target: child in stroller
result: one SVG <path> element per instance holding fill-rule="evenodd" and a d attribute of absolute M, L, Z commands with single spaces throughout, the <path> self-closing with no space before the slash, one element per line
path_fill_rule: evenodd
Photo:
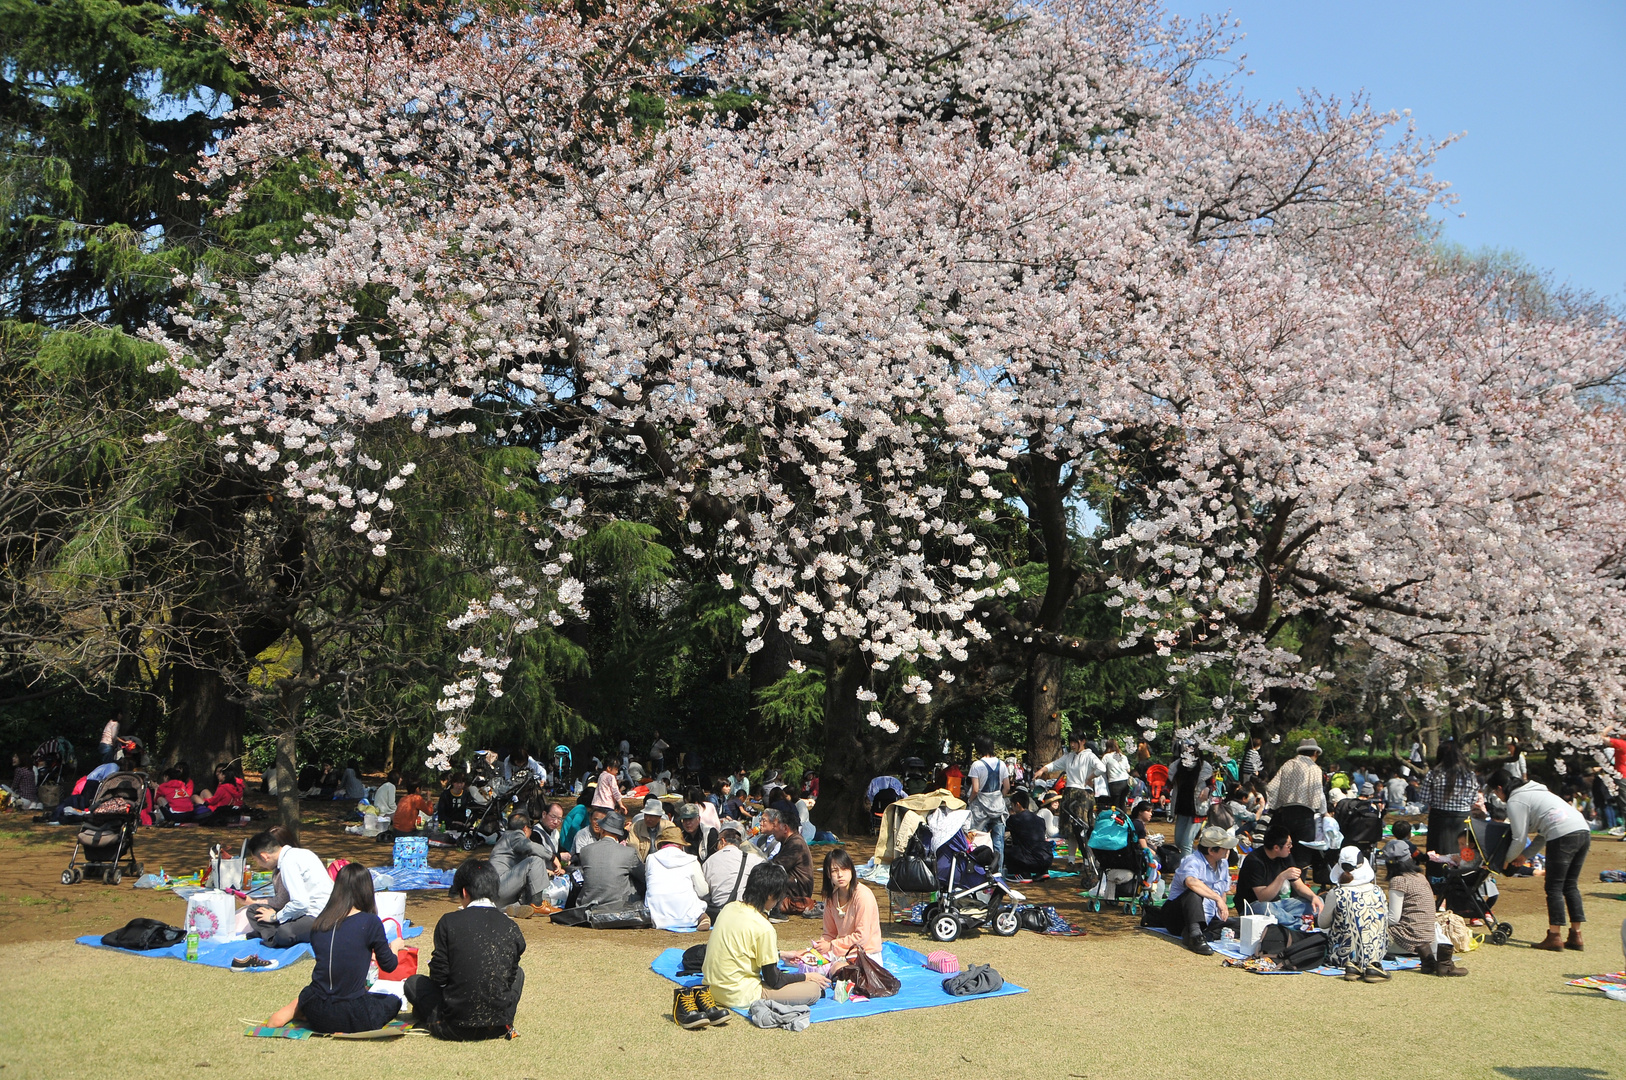
<path fill-rule="evenodd" d="M 130 874 L 140 877 L 143 869 L 134 854 L 135 831 L 141 812 L 151 806 L 151 785 L 145 773 L 116 773 L 102 781 L 90 805 L 88 814 L 77 832 L 75 848 L 68 867 L 61 875 L 62 884 L 74 884 L 83 880 L 87 871 L 100 877 L 106 885 L 120 884 L 126 865 Z"/>
<path fill-rule="evenodd" d="M 965 827 L 971 811 L 941 809 L 934 811 L 910 841 L 911 851 L 929 853 L 926 857 L 934 863 L 939 889 L 933 901 L 926 907 L 923 918 L 928 936 L 941 943 L 955 940 L 965 931 L 989 926 L 998 936 L 1013 936 L 1020 927 L 1015 906 L 1026 897 L 1006 884 L 999 871 L 992 869 L 998 857 L 991 848 L 974 845 Z"/>

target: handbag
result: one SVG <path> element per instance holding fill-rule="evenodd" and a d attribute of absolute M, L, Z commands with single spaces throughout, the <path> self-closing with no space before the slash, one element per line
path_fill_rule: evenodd
<path fill-rule="evenodd" d="M 855 946 L 847 955 L 847 963 L 830 974 L 829 978 L 832 984 L 838 980 L 851 981 L 853 992 L 872 999 L 892 996 L 898 993 L 901 984 L 898 978 L 875 961 L 859 946 Z"/>
<path fill-rule="evenodd" d="M 651 928 L 653 925 L 646 906 L 640 903 L 632 906 L 589 911 L 587 925 L 594 929 L 638 929 Z"/>
<path fill-rule="evenodd" d="M 904 855 L 893 860 L 888 887 L 895 891 L 909 893 L 933 893 L 939 890 L 939 883 L 934 870 L 927 860 L 918 856 Z"/>

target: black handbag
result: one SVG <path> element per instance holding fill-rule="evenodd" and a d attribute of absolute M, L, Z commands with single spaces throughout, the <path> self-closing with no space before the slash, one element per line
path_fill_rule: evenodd
<path fill-rule="evenodd" d="M 646 906 L 640 903 L 632 906 L 590 911 L 588 917 L 588 926 L 594 929 L 635 929 L 652 928 L 653 924 Z"/>
<path fill-rule="evenodd" d="M 914 893 L 929 893 L 938 891 L 939 885 L 934 869 L 926 859 L 909 855 L 904 855 L 893 860 L 888 887 L 895 891 Z"/>

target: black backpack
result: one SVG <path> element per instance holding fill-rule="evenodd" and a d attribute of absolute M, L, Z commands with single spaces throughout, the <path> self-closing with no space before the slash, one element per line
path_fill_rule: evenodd
<path fill-rule="evenodd" d="M 185 930 L 148 918 L 136 918 L 127 923 L 123 928 L 103 936 L 101 941 L 104 946 L 128 950 L 145 951 L 170 947 L 182 941 L 186 935 Z"/>
<path fill-rule="evenodd" d="M 1327 945 L 1326 934 L 1319 932 L 1305 933 L 1275 923 L 1265 928 L 1261 940 L 1260 953 L 1277 961 L 1284 970 L 1307 971 L 1322 966 L 1325 961 Z"/>
<path fill-rule="evenodd" d="M 1335 810 L 1334 816 L 1343 834 L 1344 843 L 1368 851 L 1383 837 L 1382 813 L 1373 802 L 1358 798 L 1345 798 Z"/>

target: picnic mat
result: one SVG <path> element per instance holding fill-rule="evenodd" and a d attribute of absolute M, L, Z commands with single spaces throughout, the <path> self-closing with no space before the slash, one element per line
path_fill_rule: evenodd
<path fill-rule="evenodd" d="M 315 1032 L 298 1024 L 291 1024 L 275 1027 L 251 1024 L 245 1027 L 243 1034 L 247 1037 L 278 1038 L 301 1040 L 313 1037 L 352 1040 L 393 1038 L 405 1035 L 414 1028 L 411 1022 L 394 1020 L 385 1024 L 382 1028 L 364 1032 L 325 1034 Z"/>
<path fill-rule="evenodd" d="M 1626 971 L 1622 971 L 1579 978 L 1567 981 L 1566 985 L 1607 991 L 1612 990 L 1626 990 Z"/>
<path fill-rule="evenodd" d="M 442 890 L 449 888 L 456 870 L 428 868 L 415 869 L 388 867 L 378 867 L 369 869 L 373 877 L 375 890 L 387 891 Z M 388 885 L 381 883 L 380 878 L 388 880 Z"/>
<path fill-rule="evenodd" d="M 205 966 L 228 969 L 241 973 L 262 973 L 280 970 L 312 954 L 310 944 L 300 944 L 284 949 L 273 949 L 256 937 L 238 941 L 218 943 L 200 943 L 197 963 Z M 169 959 L 185 961 L 186 946 L 184 941 L 166 948 L 141 951 L 115 948 L 102 944 L 101 935 L 89 935 L 75 939 L 78 944 L 140 957 Z M 273 967 L 239 969 L 231 969 L 231 960 L 255 954 L 273 962 Z M 409 939 L 423 933 L 423 928 L 409 923 L 402 936 Z"/>
<path fill-rule="evenodd" d="M 1211 941 L 1209 945 L 1216 955 L 1235 961 L 1242 961 L 1248 959 L 1239 942 Z M 1308 972 L 1293 970 L 1255 971 L 1256 974 L 1277 975 L 1292 975 L 1310 973 L 1325 976 L 1343 976 L 1344 968 L 1328 965 L 1312 969 Z M 1381 965 L 1386 971 L 1419 970 L 1421 960 L 1412 957 L 1381 961 Z M 1181 939 L 1165 930 L 1151 927 L 1139 927 L 1143 932 L 1179 944 Z"/>
<path fill-rule="evenodd" d="M 890 997 L 841 1003 L 828 996 L 811 1005 L 811 1023 L 882 1014 L 1026 993 L 1025 989 L 1007 981 L 1001 990 L 993 993 L 961 997 L 950 995 L 942 989 L 944 974 L 925 968 L 925 955 L 887 940 L 883 945 L 882 961 L 884 967 L 898 978 L 901 985 L 898 993 Z M 698 986 L 702 980 L 699 975 L 683 977 L 677 974 L 682 962 L 683 950 L 674 947 L 661 952 L 651 964 L 651 970 L 669 980 L 684 986 Z M 735 1011 L 744 1017 L 749 1010 L 736 1007 Z"/>

